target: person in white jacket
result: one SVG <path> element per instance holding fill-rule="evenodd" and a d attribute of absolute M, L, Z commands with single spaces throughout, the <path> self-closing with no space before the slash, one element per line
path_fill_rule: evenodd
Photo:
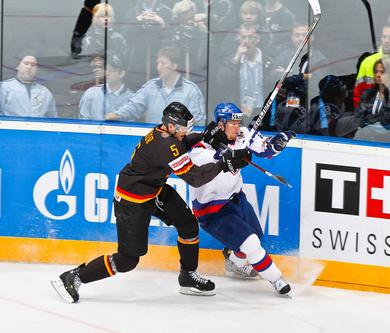
<path fill-rule="evenodd" d="M 261 241 L 263 234 L 261 226 L 253 208 L 242 191 L 243 180 L 239 169 L 232 172 L 222 173 L 206 184 L 197 188 L 190 186 L 190 192 L 194 213 L 203 229 L 232 251 L 226 261 L 229 265 L 225 267 L 226 273 L 252 277 L 258 274 L 273 285 L 276 291 L 281 294 L 287 294 L 291 289 L 289 284 L 284 280 L 280 271 L 262 246 Z M 211 162 L 217 162 L 225 149 L 247 149 L 244 144 L 245 139 L 249 132 L 248 128 L 240 127 L 243 114 L 237 106 L 231 103 L 219 103 L 214 111 L 215 121 L 224 132 L 227 138 L 228 146 L 223 148 L 213 147 L 209 144 L 201 142 L 194 146 L 190 154 L 193 163 L 199 166 Z M 293 131 L 284 131 L 265 139 L 258 131 L 249 142 L 248 150 L 260 157 L 271 158 L 279 154 L 286 146 L 289 140 L 296 136 Z"/>
<path fill-rule="evenodd" d="M 57 116 L 56 104 L 53 96 L 50 90 L 36 81 L 36 76 L 38 68 L 38 63 L 36 57 L 29 55 L 24 56 L 16 67 L 17 73 L 16 77 L 5 81 L 1 82 L 0 105 L 0 115 L 10 116 L 33 117 L 47 117 L 56 118 Z"/>

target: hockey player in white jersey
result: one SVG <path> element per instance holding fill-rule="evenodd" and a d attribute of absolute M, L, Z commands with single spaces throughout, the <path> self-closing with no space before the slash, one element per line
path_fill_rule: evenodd
<path fill-rule="evenodd" d="M 196 188 L 190 186 L 190 192 L 194 214 L 198 219 L 201 227 L 225 246 L 232 250 L 229 256 L 225 256 L 225 273 L 230 276 L 253 277 L 258 274 L 264 279 L 269 281 L 278 293 L 287 294 L 291 289 L 289 284 L 284 280 L 280 271 L 262 246 L 261 241 L 263 234 L 259 221 L 252 207 L 242 190 L 243 182 L 240 170 L 231 169 L 231 172 L 221 173 L 211 181 L 200 187 Z M 228 147 L 237 151 L 241 149 L 248 149 L 257 156 L 265 158 L 271 158 L 279 154 L 286 146 L 289 140 L 296 136 L 292 131 L 281 132 L 271 137 L 265 138 L 258 131 L 253 137 L 248 148 L 244 146 L 245 137 L 249 134 L 248 128 L 241 127 L 242 111 L 235 105 L 231 103 L 219 103 L 216 108 L 214 114 L 215 120 L 226 135 L 228 142 Z M 194 146 L 190 154 L 193 163 L 199 166 L 208 163 L 219 160 L 224 149 L 212 146 L 203 141 Z"/>

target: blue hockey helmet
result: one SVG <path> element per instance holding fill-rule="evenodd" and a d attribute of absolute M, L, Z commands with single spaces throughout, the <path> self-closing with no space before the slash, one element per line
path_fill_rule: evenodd
<path fill-rule="evenodd" d="M 225 123 L 229 120 L 237 120 L 242 121 L 243 115 L 242 111 L 234 104 L 232 103 L 219 103 L 216 107 L 214 113 L 214 119 L 217 124 L 219 120 L 220 122 L 221 120 L 224 124 Z"/>

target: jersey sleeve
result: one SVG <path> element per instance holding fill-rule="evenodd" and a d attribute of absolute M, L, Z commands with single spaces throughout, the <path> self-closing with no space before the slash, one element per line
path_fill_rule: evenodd
<path fill-rule="evenodd" d="M 264 138 L 259 131 L 256 131 L 249 143 L 249 149 L 258 156 L 259 156 L 266 150 L 267 146 L 267 138 Z M 249 134 L 249 129 L 245 128 L 241 128 L 242 133 L 245 139 Z"/>
<path fill-rule="evenodd" d="M 178 143 L 177 147 L 179 152 L 182 152 L 179 156 L 168 163 L 174 174 L 181 178 L 190 185 L 194 187 L 199 187 L 207 183 L 217 176 L 222 170 L 221 162 L 215 162 L 207 163 L 203 165 L 199 166 L 194 164 L 190 156 L 189 152 L 185 150 L 185 146 L 181 144 L 180 146 Z"/>

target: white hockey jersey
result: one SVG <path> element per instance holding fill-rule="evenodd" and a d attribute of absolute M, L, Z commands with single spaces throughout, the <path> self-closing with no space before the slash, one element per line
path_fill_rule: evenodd
<path fill-rule="evenodd" d="M 194 213 L 198 218 L 212 213 L 218 212 L 230 199 L 235 193 L 239 193 L 242 189 L 243 181 L 240 170 L 238 170 L 234 173 L 230 172 L 221 172 L 210 182 L 200 187 L 196 188 L 190 186 L 190 198 L 192 201 Z M 191 149 L 190 155 L 192 162 L 198 166 L 212 162 L 217 162 L 220 158 L 220 151 L 216 151 L 209 145 L 201 141 Z M 266 150 L 267 139 L 263 137 L 258 131 L 250 142 L 249 149 L 258 156 Z M 236 149 L 241 149 L 245 147 L 244 144 L 246 136 L 250 133 L 246 127 L 242 127 L 236 140 L 233 144 L 229 144 L 229 148 Z"/>

